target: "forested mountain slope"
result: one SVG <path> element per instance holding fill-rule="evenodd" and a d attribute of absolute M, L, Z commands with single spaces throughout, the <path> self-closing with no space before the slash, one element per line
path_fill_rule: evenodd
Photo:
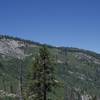
<path fill-rule="evenodd" d="M 88 98 L 95 97 L 96 95 L 97 100 L 100 100 L 100 55 L 94 52 L 93 52 L 86 50 L 76 48 L 58 47 L 54 47 L 47 45 L 54 61 L 56 62 L 55 67 L 56 72 L 55 73 L 58 80 L 59 86 L 55 91 L 55 95 L 51 94 L 52 98 L 55 100 L 88 100 Z M 22 79 L 22 84 L 23 92 L 25 92 L 24 90 L 26 86 L 25 86 L 27 82 L 27 74 L 30 69 L 31 66 L 35 56 L 38 53 L 39 49 L 42 45 L 42 44 L 35 42 L 30 41 L 12 37 L 8 36 L 5 36 L 1 35 L 0 38 L 0 98 L 3 98 L 0 100 L 17 100 L 20 94 L 20 76 Z"/>

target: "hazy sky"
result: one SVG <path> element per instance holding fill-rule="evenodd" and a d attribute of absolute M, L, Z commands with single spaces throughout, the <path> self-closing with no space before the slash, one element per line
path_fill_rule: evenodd
<path fill-rule="evenodd" d="M 100 0 L 0 0 L 0 34 L 6 34 L 15 36 L 27 39 L 31 39 L 31 40 L 43 43 L 45 43 L 57 46 L 64 46 L 75 47 L 92 50 L 100 53 L 100 6 Z"/>

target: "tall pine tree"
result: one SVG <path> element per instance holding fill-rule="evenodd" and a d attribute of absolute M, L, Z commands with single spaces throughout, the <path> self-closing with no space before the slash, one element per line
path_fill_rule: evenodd
<path fill-rule="evenodd" d="M 38 54 L 35 58 L 34 64 L 33 62 L 33 67 L 31 71 L 31 76 L 30 76 L 31 78 L 29 88 L 30 98 L 33 100 L 50 100 L 48 97 L 48 93 L 51 92 L 52 92 L 52 88 L 55 87 L 56 83 L 55 78 L 53 65 L 49 52 L 46 46 L 43 46 L 39 51 L 39 56 Z"/>

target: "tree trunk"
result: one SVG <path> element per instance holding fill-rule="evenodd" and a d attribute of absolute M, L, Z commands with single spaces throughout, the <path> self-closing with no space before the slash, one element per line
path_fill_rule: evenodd
<path fill-rule="evenodd" d="M 45 90 L 44 88 L 44 100 L 47 100 L 46 88 Z"/>

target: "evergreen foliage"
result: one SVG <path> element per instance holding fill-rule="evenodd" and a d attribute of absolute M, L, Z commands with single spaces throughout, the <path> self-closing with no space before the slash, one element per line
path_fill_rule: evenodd
<path fill-rule="evenodd" d="M 50 98 L 48 98 L 48 94 L 50 91 L 51 93 L 54 86 L 55 88 L 56 83 L 55 81 L 54 70 L 50 56 L 49 52 L 46 46 L 44 46 L 40 49 L 39 53 L 40 54 L 36 56 L 35 59 L 35 60 L 33 64 L 33 68 L 31 72 L 31 78 L 29 86 L 29 93 L 31 94 L 29 94 L 31 98 L 33 98 L 35 100 L 50 100 Z"/>

